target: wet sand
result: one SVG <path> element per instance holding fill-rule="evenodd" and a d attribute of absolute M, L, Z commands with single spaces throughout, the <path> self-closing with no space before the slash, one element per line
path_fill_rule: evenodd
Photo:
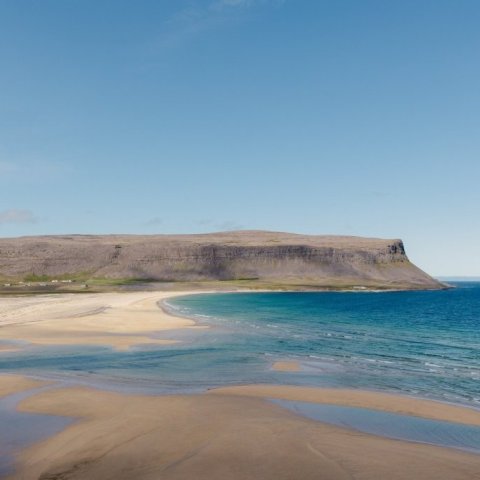
<path fill-rule="evenodd" d="M 15 375 L 2 374 L 0 377 L 0 398 L 16 393 L 40 387 L 49 383 L 47 382 L 33 379 L 26 377 Z"/>
<path fill-rule="evenodd" d="M 23 451 L 18 458 L 18 470 L 12 479 L 151 479 L 304 479 L 341 480 L 346 479 L 437 480 L 471 480 L 480 477 L 480 456 L 443 448 L 387 439 L 327 425 L 301 417 L 258 396 L 231 394 L 218 390 L 212 394 L 154 397 L 125 395 L 86 388 L 64 388 L 42 392 L 22 401 L 19 407 L 21 411 L 75 417 L 80 419 L 60 433 Z M 338 399 L 346 394 L 338 391 Z M 372 402 L 376 394 L 370 393 Z"/>
<path fill-rule="evenodd" d="M 299 362 L 295 361 L 277 361 L 273 363 L 272 368 L 273 370 L 277 371 L 292 372 L 296 372 L 301 370 Z"/>
<path fill-rule="evenodd" d="M 9 344 L 0 344 L 0 354 L 2 353 L 6 353 L 15 352 L 20 350 L 21 349 L 17 347 Z"/>
<path fill-rule="evenodd" d="M 69 294 L 3 298 L 0 307 L 0 323 L 2 340 L 19 340 L 35 345 L 104 345 L 120 350 L 125 350 L 135 345 L 146 344 L 170 344 L 176 341 L 156 338 L 152 336 L 156 332 L 184 328 L 198 328 L 192 320 L 170 315 L 160 309 L 157 303 L 171 297 L 188 294 L 193 292 L 133 292 L 127 293 L 85 294 L 81 295 Z"/>
<path fill-rule="evenodd" d="M 208 394 L 248 397 L 278 399 L 294 401 L 308 402 L 374 409 L 394 413 L 417 416 L 429 419 L 440 420 L 472 425 L 480 426 L 480 410 L 441 402 L 427 400 L 413 397 L 361 390 L 288 386 L 276 385 L 245 385 L 241 386 L 226 387 L 210 390 Z"/>
<path fill-rule="evenodd" d="M 51 382 L 45 382 L 19 376 L 2 374 L 0 378 L 0 479 L 15 471 L 15 453 L 29 445 L 47 438 L 61 431 L 67 425 L 73 422 L 73 419 L 59 416 L 48 416 L 19 413 L 16 409 L 16 405 L 25 398 L 54 386 Z"/>

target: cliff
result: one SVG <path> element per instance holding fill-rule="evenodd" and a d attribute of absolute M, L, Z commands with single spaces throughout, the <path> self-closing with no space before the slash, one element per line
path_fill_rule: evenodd
<path fill-rule="evenodd" d="M 29 277 L 68 278 L 144 279 L 167 282 L 236 281 L 247 281 L 261 285 L 290 285 L 300 287 L 331 287 L 336 288 L 353 287 L 415 289 L 443 289 L 443 285 L 412 264 L 407 258 L 402 241 L 344 236 L 312 236 L 260 231 L 240 231 L 210 234 L 137 236 L 133 235 L 81 235 L 28 237 L 0 239 L 0 276 L 6 279 L 24 279 Z"/>

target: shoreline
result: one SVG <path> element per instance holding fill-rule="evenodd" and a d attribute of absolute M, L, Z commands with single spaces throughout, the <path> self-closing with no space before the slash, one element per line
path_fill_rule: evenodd
<path fill-rule="evenodd" d="M 403 292 L 448 290 L 457 288 L 456 286 L 445 282 L 440 282 L 441 286 L 434 287 L 420 286 L 358 285 L 333 284 L 319 285 L 307 285 L 291 283 L 272 283 L 246 284 L 241 281 L 230 280 L 222 281 L 191 282 L 166 282 L 170 284 L 166 289 L 164 282 L 146 281 L 133 282 L 129 281 L 123 284 L 109 283 L 94 283 L 86 289 L 76 284 L 69 287 L 60 284 L 49 284 L 44 287 L 28 287 L 14 283 L 9 288 L 0 284 L 0 298 L 28 297 L 34 295 L 42 296 L 57 295 L 81 295 L 115 293 L 148 292 L 177 293 L 181 292 L 190 293 L 200 293 L 205 291 L 218 293 L 255 292 L 276 292 L 280 293 L 295 292 L 368 293 L 390 293 Z"/>
<path fill-rule="evenodd" d="M 0 376 L 0 399 L 10 395 L 13 395 L 22 392 L 35 389 L 44 386 L 48 385 L 48 382 L 29 376 L 20 375 L 12 373 L 2 373 Z"/>
<path fill-rule="evenodd" d="M 195 290 L 181 291 L 155 291 L 100 293 L 95 293 L 90 296 L 93 300 L 102 299 L 102 307 L 85 311 L 79 314 L 33 322 L 33 328 L 37 329 L 37 323 L 45 322 L 50 330 L 51 323 L 56 323 L 61 331 L 59 336 L 43 337 L 39 338 L 34 335 L 26 335 L 32 340 L 31 346 L 106 346 L 118 351 L 127 351 L 133 347 L 153 345 L 171 345 L 182 343 L 182 340 L 174 340 L 154 337 L 155 334 L 187 330 L 207 330 L 213 328 L 207 322 L 203 323 L 194 315 L 185 315 L 167 303 L 170 299 L 186 296 L 210 294 L 275 293 L 291 293 L 283 291 L 259 290 Z M 271 383 L 267 385 L 257 385 L 258 389 L 267 386 L 310 388 L 335 391 L 340 390 L 355 391 L 396 396 L 468 409 L 480 413 L 480 407 L 441 399 L 388 390 L 364 388 L 358 389 L 348 389 L 324 386 L 315 387 Z M 297 358 L 279 356 L 272 360 L 269 367 L 271 371 L 294 373 L 302 371 L 302 362 Z M 68 339 L 65 335 L 76 331 L 69 326 L 64 330 L 66 320 L 68 324 L 72 318 L 80 319 L 80 323 L 86 321 L 90 329 L 86 329 L 86 335 Z M 108 322 L 93 329 L 90 322 L 100 320 L 108 314 L 112 317 L 112 309 L 117 316 L 114 323 L 118 323 L 117 329 Z M 2 349 L 0 343 L 0 359 L 9 353 L 17 353 L 28 348 L 28 343 L 10 348 L 11 344 Z M 2 339 L 8 342 L 20 341 L 25 342 L 25 338 L 20 339 L 12 336 L 8 326 L 0 323 Z M 139 303 L 141 308 L 134 311 L 136 320 L 140 317 L 140 322 L 125 323 L 123 308 L 131 313 L 130 305 L 137 307 Z M 103 305 L 113 297 L 132 297 L 133 302 L 120 302 L 119 306 Z M 241 389 L 251 385 L 237 384 L 236 386 L 206 387 L 205 392 L 224 388 Z M 48 382 L 57 381 L 52 379 L 53 375 L 43 378 L 38 374 L 29 375 L 28 372 L 25 376 Z M 54 300 L 61 297 L 78 298 L 76 294 L 53 294 Z M 33 298 L 44 299 L 44 295 L 32 295 Z M 85 329 L 81 324 L 79 331 L 85 333 Z M 354 293 L 370 293 L 361 291 L 350 291 Z M 6 374 L 17 375 L 14 371 Z M 151 312 L 152 302 L 155 307 Z M 89 297 L 81 295 L 80 299 Z M 17 332 L 16 325 L 12 328 Z M 3 314 L 0 306 L 0 316 Z M 5 374 L 0 371 L 0 377 Z"/>
<path fill-rule="evenodd" d="M 172 315 L 161 308 L 158 303 L 167 298 L 189 294 L 191 292 L 130 292 L 126 293 L 114 293 L 86 294 L 79 296 L 72 294 L 45 296 L 31 296 L 11 299 L 0 307 L 0 324 L 3 342 L 23 341 L 27 344 L 17 347 L 16 351 L 22 351 L 30 345 L 42 346 L 87 345 L 107 346 L 117 350 L 127 350 L 134 346 L 151 344 L 164 345 L 175 343 L 177 341 L 157 338 L 154 335 L 160 332 L 185 328 L 202 328 L 191 319 Z M 12 351 L 7 348 L 0 350 L 0 354 Z"/>

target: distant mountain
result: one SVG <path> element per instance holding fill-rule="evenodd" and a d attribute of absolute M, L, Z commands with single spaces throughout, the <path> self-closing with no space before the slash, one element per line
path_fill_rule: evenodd
<path fill-rule="evenodd" d="M 0 276 L 6 279 L 84 277 L 114 279 L 139 279 L 169 282 L 242 281 L 251 286 L 310 288 L 324 288 L 439 289 L 445 286 L 408 261 L 402 241 L 370 238 L 338 236 L 315 236 L 263 231 L 238 231 L 207 234 L 181 235 L 76 235 L 28 237 L 0 239 Z"/>

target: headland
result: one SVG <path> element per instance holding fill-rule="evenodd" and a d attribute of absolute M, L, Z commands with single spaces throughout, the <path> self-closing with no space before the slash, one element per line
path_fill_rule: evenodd
<path fill-rule="evenodd" d="M 261 231 L 238 231 L 207 234 L 183 235 L 75 235 L 6 238 L 0 239 L 0 292 L 17 294 L 34 292 L 39 293 L 100 291 L 133 288 L 139 284 L 155 289 L 230 289 L 235 288 L 299 290 L 365 290 L 372 289 L 393 290 L 438 289 L 447 287 L 428 275 L 409 261 L 402 241 L 398 239 L 383 239 L 341 236 L 309 235 Z"/>

